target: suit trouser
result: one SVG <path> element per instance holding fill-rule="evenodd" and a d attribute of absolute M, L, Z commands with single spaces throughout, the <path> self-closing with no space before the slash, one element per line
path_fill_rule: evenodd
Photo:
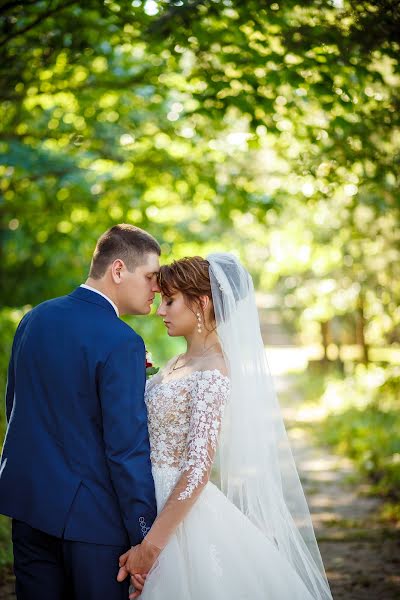
<path fill-rule="evenodd" d="M 111 546 L 64 540 L 35 529 L 24 522 L 12 519 L 12 533 L 14 556 L 14 571 L 16 578 L 16 594 L 18 600 L 127 600 L 129 592 L 129 577 L 122 584 L 116 581 L 119 556 L 126 551 L 127 547 Z"/>

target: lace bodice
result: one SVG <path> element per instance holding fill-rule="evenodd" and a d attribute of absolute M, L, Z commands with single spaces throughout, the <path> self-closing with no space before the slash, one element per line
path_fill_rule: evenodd
<path fill-rule="evenodd" d="M 210 468 L 215 452 L 224 409 L 229 392 L 229 379 L 217 369 L 195 371 L 181 378 L 164 381 L 155 378 L 147 382 L 145 399 L 147 404 L 152 468 L 163 467 L 174 468 L 187 473 L 187 485 L 180 493 L 178 499 L 183 500 L 191 496 L 194 490 L 202 481 L 205 474 Z"/>

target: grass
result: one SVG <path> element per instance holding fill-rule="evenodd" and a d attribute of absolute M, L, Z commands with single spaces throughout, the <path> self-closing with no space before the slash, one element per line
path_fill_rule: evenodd
<path fill-rule="evenodd" d="M 0 581 L 4 578 L 4 574 L 9 571 L 13 561 L 12 551 L 11 536 L 11 521 L 8 517 L 0 516 Z"/>

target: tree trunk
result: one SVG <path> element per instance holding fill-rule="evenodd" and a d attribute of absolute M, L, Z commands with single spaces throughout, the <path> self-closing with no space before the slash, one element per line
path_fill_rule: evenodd
<path fill-rule="evenodd" d="M 321 322 L 320 322 L 322 341 L 324 353 L 323 360 L 324 362 L 328 362 L 328 358 L 327 351 L 328 346 L 331 342 L 331 325 L 330 321 L 323 321 Z"/>
<path fill-rule="evenodd" d="M 365 301 L 364 296 L 361 291 L 358 298 L 357 306 L 356 319 L 356 336 L 357 342 L 361 347 L 362 351 L 362 355 L 361 359 L 363 363 L 367 365 L 369 362 L 369 347 L 365 339 L 365 329 L 367 322 L 365 315 Z"/>

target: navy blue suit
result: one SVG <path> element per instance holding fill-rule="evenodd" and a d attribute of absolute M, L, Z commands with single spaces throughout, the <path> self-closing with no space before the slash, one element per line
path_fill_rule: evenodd
<path fill-rule="evenodd" d="M 144 401 L 145 369 L 145 353 L 143 341 L 131 328 L 118 318 L 111 304 L 97 293 L 80 287 L 69 295 L 42 303 L 24 316 L 15 335 L 9 368 L 6 396 L 6 408 L 8 424 L 0 465 L 0 512 L 14 519 L 14 553 L 17 539 L 26 539 L 26 526 L 50 536 L 44 546 L 61 539 L 64 545 L 57 550 L 65 564 L 63 576 L 72 569 L 73 542 L 82 543 L 89 553 L 95 548 L 114 547 L 114 555 L 140 542 L 156 516 L 156 503 L 151 469 L 146 407 Z M 97 600 L 102 600 L 102 566 L 96 563 Z M 37 591 L 36 595 L 20 594 L 21 598 L 57 598 Z M 90 557 L 86 563 L 81 555 L 80 562 L 90 571 Z M 104 599 L 112 600 L 111 592 L 104 592 Z M 118 568 L 117 562 L 111 566 L 116 575 Z M 71 598 L 79 597 L 74 586 Z M 83 597 L 92 597 L 87 590 Z M 81 544 L 79 552 L 85 554 Z"/>

